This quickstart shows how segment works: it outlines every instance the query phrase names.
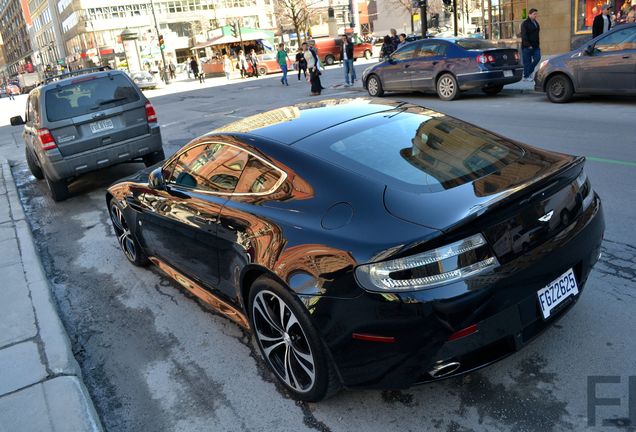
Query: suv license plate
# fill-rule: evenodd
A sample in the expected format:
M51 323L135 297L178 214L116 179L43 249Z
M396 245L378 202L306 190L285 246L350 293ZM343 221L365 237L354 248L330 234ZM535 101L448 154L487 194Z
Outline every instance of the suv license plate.
M539 303L544 319L549 318L552 310L571 296L575 296L579 294L577 283L572 269L569 270L543 288L537 291L538 299Z
M114 127L113 121L110 119L105 119L90 124L90 126L92 133L98 133L107 130L113 129Z
M513 72L509 70L507 70L503 71L504 78L505 77L511 77L513 76Z

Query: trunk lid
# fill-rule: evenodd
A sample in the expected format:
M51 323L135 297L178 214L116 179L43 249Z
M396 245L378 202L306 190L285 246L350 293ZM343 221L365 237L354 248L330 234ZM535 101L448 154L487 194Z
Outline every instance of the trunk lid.
M519 59L517 59L515 55L518 55L518 51L514 49L503 48L484 50L484 55L488 55L493 57L495 61L487 63L488 68L499 68L511 66L518 66L520 63Z

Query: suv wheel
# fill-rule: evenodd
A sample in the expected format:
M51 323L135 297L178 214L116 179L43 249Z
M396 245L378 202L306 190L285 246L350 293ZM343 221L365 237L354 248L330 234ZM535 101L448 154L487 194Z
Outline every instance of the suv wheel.
M45 176L46 181L48 186L50 190L52 199L57 202L65 200L69 197L69 193L68 186L66 179L62 179L57 181L52 180Z
M149 167L154 165L164 160L165 158L165 154L163 148L162 150L143 156L143 161L146 167Z
M44 175L42 170L29 149L25 147L25 151L27 164L30 171L35 178L39 180L43 179Z

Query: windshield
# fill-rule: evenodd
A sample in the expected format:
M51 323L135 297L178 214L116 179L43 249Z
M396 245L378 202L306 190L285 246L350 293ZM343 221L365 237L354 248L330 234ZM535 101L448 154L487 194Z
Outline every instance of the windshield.
M110 108L139 100L140 96L129 80L121 74L95 78L91 77L80 77L65 85L53 88L47 91L45 101L48 121L57 121L87 114L106 108Z
M523 150L486 131L438 113L431 112L431 116L402 111L396 111L391 113L377 114L349 122L294 144L323 159L334 162L345 168L374 179L381 179L387 185L432 192L452 188L475 180L500 170L523 155Z
M456 44L465 49L470 50L485 50L490 49L497 48L497 45L493 42L481 39L476 39L472 38L470 39L459 39L455 41Z

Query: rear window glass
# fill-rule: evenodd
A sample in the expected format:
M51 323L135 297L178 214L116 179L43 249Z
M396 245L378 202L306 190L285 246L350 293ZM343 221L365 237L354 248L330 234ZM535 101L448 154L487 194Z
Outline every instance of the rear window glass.
M500 170L521 156L524 151L491 133L437 113L433 116L398 111L392 113L376 114L344 124L294 144L323 159L336 163L344 168L377 180L382 180L385 184L417 191L427 191L432 192L452 188L475 180Z
M69 84L47 90L45 102L48 121L56 121L66 119L87 114L108 108L140 100L138 92L127 78L120 74L96 78L88 77L79 77Z
M470 50L483 50L497 48L496 44L490 41L481 39L475 39L460 39L455 41L456 44L465 49Z

